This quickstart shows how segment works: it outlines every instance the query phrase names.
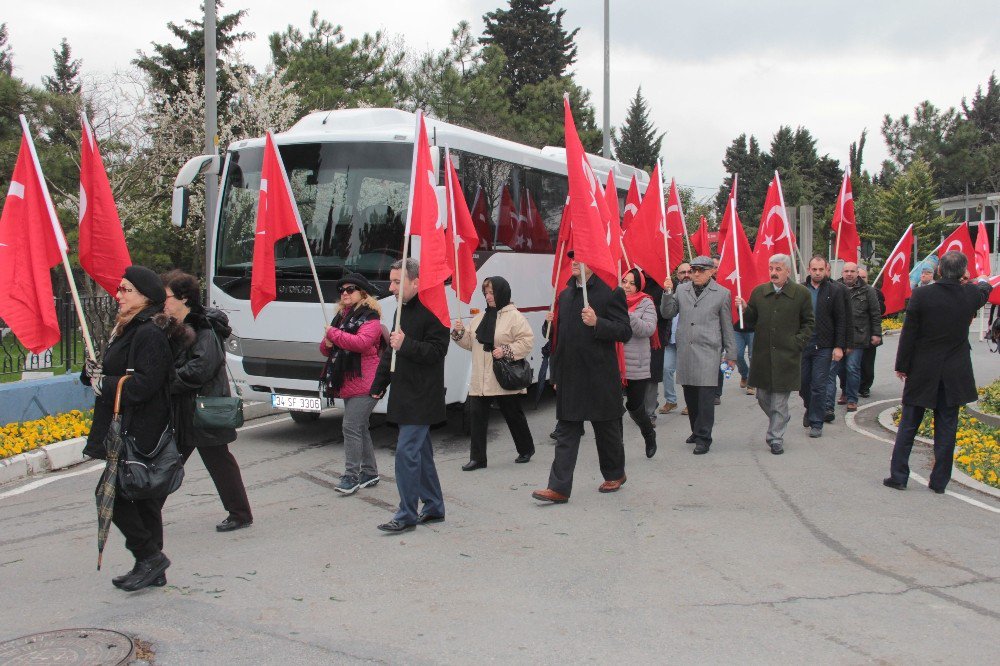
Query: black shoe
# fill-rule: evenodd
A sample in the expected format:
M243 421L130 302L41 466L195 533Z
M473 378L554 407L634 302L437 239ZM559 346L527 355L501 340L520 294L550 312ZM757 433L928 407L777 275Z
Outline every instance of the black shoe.
M654 457L657 451L657 445L654 438L650 438L646 443L645 449L646 457L650 458Z
M696 444L692 454L699 455L706 454L709 452L710 444L700 442Z
M464 471L472 471L483 468L487 468L487 463L471 460L464 465L460 468Z
M111 583L116 587L120 587L125 581L136 573L138 566L138 560L130 571L126 573L112 578Z
M906 490L906 484L897 482L890 477L883 479L883 484L884 486L898 490Z
M514 462L521 464L529 462L533 454L522 454L518 455Z
M802 423L803 427L808 428L811 426L808 414L808 410L805 414L804 412Z
M719 397L715 397L714 400L714 405L719 406L717 405L721 405L721 398Z
M397 533L415 529L415 524L406 524L394 519L388 522L377 526L378 529L387 532L393 532Z
M171 565L170 560L161 552L153 556L144 560L137 562L135 572L119 585L119 589L131 592L140 590L152 584L165 573L166 569Z
M692 433L685 441L686 443L691 444L695 443L696 439L696 438Z
M833 410L825 411L824 418L824 423L830 423L834 422L835 418L835 413Z
M215 526L218 532L227 532L245 528L251 526L253 522L252 520L246 521L235 519L231 517L228 517L223 521Z
M942 488L937 488L928 486L929 490L930 490L937 494L944 494L946 489Z
M557 440L558 438L557 433L554 429L549 435L550 438L554 440Z
M425 524L434 523L444 522L445 518L443 515L437 515L426 513L421 513L418 518L418 522L421 524Z
M772 454L776 455L780 455L784 453L783 447L781 442L775 441L769 444L770 448Z
M860 397L867 398L869 398L871 394L869 390L860 390L859 393Z

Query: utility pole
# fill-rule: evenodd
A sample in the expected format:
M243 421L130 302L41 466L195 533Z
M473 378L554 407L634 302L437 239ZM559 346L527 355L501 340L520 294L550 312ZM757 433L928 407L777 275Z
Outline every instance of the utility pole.
M603 116L603 157L611 159L610 109L610 30L609 25L610 15L609 0L604 0L604 93Z
M217 148L218 120L217 115L216 24L216 0L205 0L204 36L205 68L205 154L216 154ZM206 295L205 304L209 303L209 295L211 287L208 277L211 263L211 240L214 227L213 220L218 194L218 174L210 172L206 174L204 226L203 224L205 251L203 272L206 278Z

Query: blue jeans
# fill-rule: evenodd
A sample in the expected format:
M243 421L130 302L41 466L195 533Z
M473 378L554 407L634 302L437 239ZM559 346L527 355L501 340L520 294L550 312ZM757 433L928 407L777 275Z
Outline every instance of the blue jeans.
M739 331L734 331L735 342L736 346L736 361L738 370L741 377L744 380L748 379L749 373L749 363L752 357L752 349L754 338L754 331L743 332ZM744 354L747 356L744 361Z
M809 421L811 427L822 428L824 421L825 406L832 353L832 348L817 348L815 344L809 344L802 353L801 362L800 390L799 394L803 401Z
M677 405L677 397L675 383L675 375L677 362L677 351L676 344L666 344L664 347L663 390L665 402Z
M445 510L442 491L434 462L429 425L400 425L395 460L395 476L400 499L399 508L393 519L408 525L416 524L418 517L418 500L424 502L423 510L429 514L437 516L445 516Z
M827 394L825 404L826 411L833 410L836 402L836 382L842 366L846 366L846 382L842 386L847 403L858 403L860 384L860 373L864 349L853 349L840 361L832 361L829 373Z

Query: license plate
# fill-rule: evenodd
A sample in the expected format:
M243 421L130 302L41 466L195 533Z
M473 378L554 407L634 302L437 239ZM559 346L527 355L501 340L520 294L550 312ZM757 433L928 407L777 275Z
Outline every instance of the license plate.
M304 411L319 412L322 410L321 399L317 397L313 397L290 395L272 394L272 407L297 411Z

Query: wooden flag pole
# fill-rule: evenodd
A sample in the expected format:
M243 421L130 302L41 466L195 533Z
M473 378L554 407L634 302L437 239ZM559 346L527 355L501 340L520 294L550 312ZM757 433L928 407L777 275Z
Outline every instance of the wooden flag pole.
M727 240L733 248L736 277L736 282L737 298L742 301L741 282L740 276L739 255L737 248L737 239L735 238L736 224L736 200L734 195L731 210L731 228L727 236ZM743 307L740 302L738 309L740 328L744 328Z
M447 181L448 185L449 199L447 204L453 236L452 243L453 243L454 261L455 270L453 276L456 294L460 303L461 301L461 292L459 262L458 254L459 238L457 226L457 214L455 208L455 200L454 196L455 184L451 176L450 147L445 146L446 172Z
M88 358L93 361L97 362L97 357L78 291L68 258L66 241L59 222L41 169L40 164L30 131L25 117L22 113L19 117L23 132L28 144L34 167L45 201L50 220L60 253L63 266L67 277L82 333Z
M409 255L411 232L413 201L415 186L416 168L418 145L423 112L418 110L416 116L413 144L413 151L411 165L411 176L409 186L407 217L405 227L403 251L401 265L401 279L395 316L394 331L400 331L401 323L401 312L403 304L403 294L406 288L408 275L407 266L407 259ZM396 363L396 351L393 347L390 364L390 372L394 372Z
M586 266L584 263L580 263L581 278L581 282L583 293L584 308L588 308L589 306L587 287L587 283Z

